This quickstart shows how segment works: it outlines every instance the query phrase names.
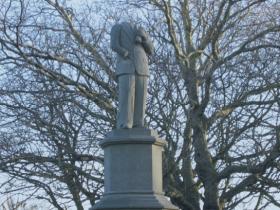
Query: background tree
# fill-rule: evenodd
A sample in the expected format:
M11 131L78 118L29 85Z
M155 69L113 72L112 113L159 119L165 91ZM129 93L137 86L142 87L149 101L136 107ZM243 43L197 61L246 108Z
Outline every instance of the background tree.
M146 27L154 39L156 50L150 61L151 74L146 122L148 126L157 130L169 142L165 151L164 178L166 194L171 197L172 202L185 210L203 210L237 209L249 203L251 209L267 209L269 205L280 206L280 199L276 196L279 192L280 129L279 125L280 85L279 67L280 31L280 4L274 0L192 0L162 1L158 0L142 1L117 1L104 3L78 4L74 2L72 6L62 1L9 0L1 2L0 19L1 107L0 112L1 121L0 170L10 177L1 187L3 193L11 192L24 194L29 197L46 200L59 210L74 205L76 209L84 209L86 199L93 205L102 193L103 181L102 154L97 142L107 132L115 126L116 100L116 85L114 73L115 58L109 47L109 32L112 25L122 17L126 16Z
M5 202L1 204L1 206L2 210L34 210L38 209L38 206L36 205L27 206L26 203L22 202L15 201L12 199L8 197Z

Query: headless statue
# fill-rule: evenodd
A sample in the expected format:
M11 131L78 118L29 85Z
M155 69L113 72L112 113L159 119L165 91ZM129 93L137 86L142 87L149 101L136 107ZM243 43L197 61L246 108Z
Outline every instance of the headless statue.
M116 76L117 76L119 90L118 91L118 96L119 100L117 120L117 128L121 128L144 127L144 118L146 106L147 86L147 80L149 75L148 60L147 56L151 54L153 50L153 45L149 36L144 29L129 22L122 22L122 23L114 25L111 31L111 47L117 54Z

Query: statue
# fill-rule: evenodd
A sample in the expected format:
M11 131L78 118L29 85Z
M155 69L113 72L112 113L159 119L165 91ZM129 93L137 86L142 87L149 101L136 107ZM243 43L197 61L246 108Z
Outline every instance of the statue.
M117 120L117 128L121 128L144 127L144 117L146 105L147 85L147 80L149 75L148 62L148 58L147 56L151 54L153 50L153 45L149 36L144 29L129 22L122 22L122 23L114 25L111 31L111 47L117 54L116 76L118 81L119 91L118 96L119 100Z
M148 64L148 56L153 52L153 46L149 36L144 29L128 22L122 22L122 23L114 25L111 31L111 46L113 50L117 52L117 61L116 72L119 89L119 99L117 123L117 128L106 134L105 138L99 142L104 151L104 196L89 210L105 210L138 209L147 210L151 209L158 210L179 210L177 207L170 203L163 193L162 170L162 154L166 141L160 138L155 130L144 128L144 116L146 103L147 87L147 80L149 75ZM137 129L130 129L135 127Z

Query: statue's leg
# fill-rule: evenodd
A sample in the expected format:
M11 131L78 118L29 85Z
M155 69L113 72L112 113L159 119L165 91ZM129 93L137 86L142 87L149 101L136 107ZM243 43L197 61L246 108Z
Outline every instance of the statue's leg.
M135 93L134 112L133 123L133 127L144 127L144 118L146 106L147 87L147 76L143 76L137 75L135 77Z
M135 76L130 74L126 74L118 77L119 95L118 93L119 102L118 109L117 124L117 128L131 128L133 123L134 102L135 92Z

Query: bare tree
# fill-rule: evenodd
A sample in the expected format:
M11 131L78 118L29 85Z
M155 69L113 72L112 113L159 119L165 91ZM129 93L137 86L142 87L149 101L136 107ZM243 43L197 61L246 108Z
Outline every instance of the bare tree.
M151 71L147 115L146 119L148 126L156 129L167 139L168 145L165 151L164 178L166 194L171 197L173 203L185 210L200 210L202 202L204 210L236 209L248 203L255 209L264 209L271 205L280 207L280 202L276 195L280 189L279 183L280 131L279 123L280 87L279 67L280 31L280 4L273 0L220 0L186 0L116 1L105 4L94 3L76 8L59 1L46 0L39 3L31 0L12 1L1 1L0 25L1 101L1 156L0 169L11 177L5 184L16 192L21 192L23 185L25 189L30 189L29 196L46 199L57 209L74 204L77 209L84 209L84 200L90 200L92 206L102 193L103 180L102 163L102 154L98 146L98 140L109 130L115 126L116 100L116 86L114 74L114 57L109 49L108 32L113 23L123 16L124 8L129 17L147 27L154 40L156 47L155 53L151 58Z
M65 209L72 200L77 209L84 209L83 204L84 200L90 200L92 206L99 197L103 188L102 154L97 144L101 136L112 127L114 120L114 105L111 101L114 97L114 82L108 62L103 61L95 51L93 38L89 48L84 48L84 41L74 29L67 25L70 18L70 9L63 9L57 4L50 2L12 1L2 2L1 33L1 62L2 66L1 91L1 165L1 171L11 176L4 184L9 188L3 193L12 192L21 194L24 189L26 196L45 199L58 209ZM100 28L90 31L89 27L87 34L98 33L101 37L103 32ZM99 70L104 67L108 72L107 76ZM95 59L102 63L103 67L98 66ZM96 57L91 54L96 53Z
M12 198L8 197L5 202L4 201L1 205L2 210L34 210L38 209L38 206L36 205L27 206L25 202L22 202L14 201Z
M174 202L183 209L200 209L199 203L202 198L204 204L203 209L233 209L244 199L258 195L278 205L277 199L269 200L274 196L271 190L266 191L266 196L257 189L263 188L262 178L275 175L278 167L275 163L279 157L279 144L277 140L277 135L279 111L279 90L280 86L278 72L279 64L274 58L279 56L279 35L280 29L279 20L272 14L279 12L279 3L272 1L189 1L150 1L149 9L156 10L155 17L151 12L147 17L158 41L164 42L173 49L175 66L166 66L167 71L178 69L182 77L183 87L169 87L171 100L185 93L187 100L182 104L185 118L182 135L183 141L178 144L178 138L170 138L170 142L175 143L174 155L167 154L173 168L169 174L169 181L172 188L168 190L168 194L172 197ZM167 137L171 126L167 124L161 128L166 128ZM179 89L181 94L173 93ZM173 124L169 120L163 122ZM178 134L178 130L174 130L174 134Z

